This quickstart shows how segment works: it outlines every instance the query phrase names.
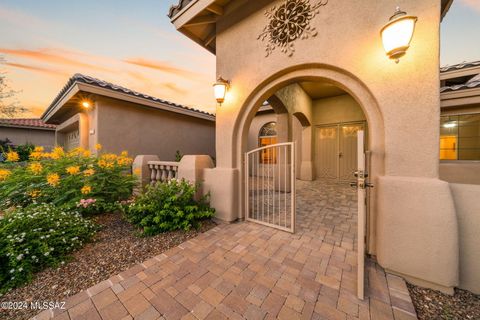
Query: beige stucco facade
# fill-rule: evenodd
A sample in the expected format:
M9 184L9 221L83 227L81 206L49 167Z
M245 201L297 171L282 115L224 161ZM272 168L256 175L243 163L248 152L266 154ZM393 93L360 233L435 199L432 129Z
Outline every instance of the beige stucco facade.
M371 152L371 180L375 187L371 193L370 223L368 231L368 253L375 255L383 267L414 282L451 293L453 287L464 284L466 269L464 264L460 269L460 261L470 264L465 256L467 251L471 254L472 243L478 244L478 238L464 242L463 227L459 228L458 199L448 183L439 179L439 121L440 115L439 34L441 15L448 6L446 1L389 0L375 1L330 1L310 23L318 32L317 36L295 41L295 50L291 57L277 49L265 58L265 43L258 39L268 21L264 10L281 5L283 1L223 1L223 14L216 19L214 41L202 42L202 33L184 26L214 1L189 1L190 5L172 17L172 21L179 29L217 55L217 75L229 80L232 84L223 105L217 109L217 168L207 170L205 185L210 191L219 218L229 221L243 218L245 198L243 156L251 144L249 129L259 107L274 94L281 99L279 92L288 86L306 81L332 84L349 94L345 99L353 99L363 112L348 113L351 117L368 121L368 148ZM396 5L419 18L408 54L397 64L387 58L378 33L391 15ZM331 122L335 117L336 107L323 115L316 114L314 110L321 102L312 104L310 113L305 99L295 94L294 109L287 107L288 113L307 122L302 138L312 139L312 124L319 121ZM312 174L313 153L303 148L301 173ZM469 208L474 208L466 201L460 200ZM472 197L472 193L465 192L465 197ZM304 141L302 147L310 144Z
M4 140L8 138L12 143L14 145L20 145L28 143L38 146L42 146L48 150L52 148L55 144L55 129L28 128L23 127L0 126L0 140Z
M56 142L68 149L82 147L96 153L95 144L102 144L102 151L119 153L125 150L133 157L146 154L156 155L163 160L174 161L177 149L182 155L189 154L204 154L215 158L215 120L214 116L169 103L145 98L139 94L133 95L83 83L72 82L70 89L61 94L62 98L56 100L44 115L45 122L58 124L56 132ZM88 109L81 106L82 97L87 97L91 105Z

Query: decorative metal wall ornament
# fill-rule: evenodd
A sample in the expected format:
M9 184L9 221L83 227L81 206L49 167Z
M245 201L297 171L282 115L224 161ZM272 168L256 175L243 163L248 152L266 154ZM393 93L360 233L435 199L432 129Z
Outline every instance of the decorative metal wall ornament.
M263 41L267 40L266 49L266 57L268 57L276 47L280 48L282 52L292 56L295 50L294 41L300 38L305 39L316 36L317 32L315 28L310 25L311 20L319 13L319 9L327 4L329 0L320 0L315 4L311 5L310 0L286 0L278 8L274 6L270 9L266 10L265 15L269 20L269 22L257 39Z

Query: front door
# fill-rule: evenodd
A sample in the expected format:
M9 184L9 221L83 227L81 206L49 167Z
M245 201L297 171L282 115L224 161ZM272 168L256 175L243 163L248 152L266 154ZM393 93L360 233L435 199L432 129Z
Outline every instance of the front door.
M330 179L344 182L350 180L352 175L357 170L357 132L364 129L364 123L341 123L332 125L318 127L316 131L315 144L316 144L315 153L315 165L317 178L322 179Z

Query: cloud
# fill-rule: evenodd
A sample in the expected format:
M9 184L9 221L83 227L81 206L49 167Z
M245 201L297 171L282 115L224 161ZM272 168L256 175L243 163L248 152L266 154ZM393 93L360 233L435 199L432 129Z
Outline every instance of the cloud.
M187 90L181 88L174 83L169 82L167 83L163 83L162 85L166 88L176 93L183 95L187 93Z
M178 68L167 62L161 61L155 61L137 57L138 58L128 58L123 60L124 62L135 65L156 70L167 73L173 74L178 76L187 77L192 77L192 76L197 78L201 76L201 75L195 72L189 70Z
M478 0L461 0L462 3L467 6L479 12L480 12L480 1Z
M78 68L88 68L97 70L110 71L112 70L102 67L102 66L84 62L78 60L73 57L68 57L78 54L69 51L57 49L42 49L34 50L22 49L18 49L0 48L0 53L10 55L16 57L20 57L33 60L49 63L66 65Z
M18 63L6 62L5 65L26 70L40 72L55 75L59 75L63 77L69 75L68 73L56 70L49 68L41 67L30 65L22 64Z

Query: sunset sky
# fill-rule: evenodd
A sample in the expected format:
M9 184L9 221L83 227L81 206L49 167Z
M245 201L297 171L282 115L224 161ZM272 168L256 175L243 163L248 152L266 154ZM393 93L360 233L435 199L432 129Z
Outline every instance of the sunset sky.
M171 4L178 0L88 0L76 1L54 0L0 0L0 53L8 62L1 68L6 70L12 89L20 91L17 97L21 104L29 108L31 112L23 116L39 116L74 73L81 73L102 79L144 93L211 112L215 111L211 85L215 77L215 57L175 30L166 15ZM480 43L478 33L480 29L480 0L455 0L454 4L442 25L442 65L458 63L464 61L480 60Z

